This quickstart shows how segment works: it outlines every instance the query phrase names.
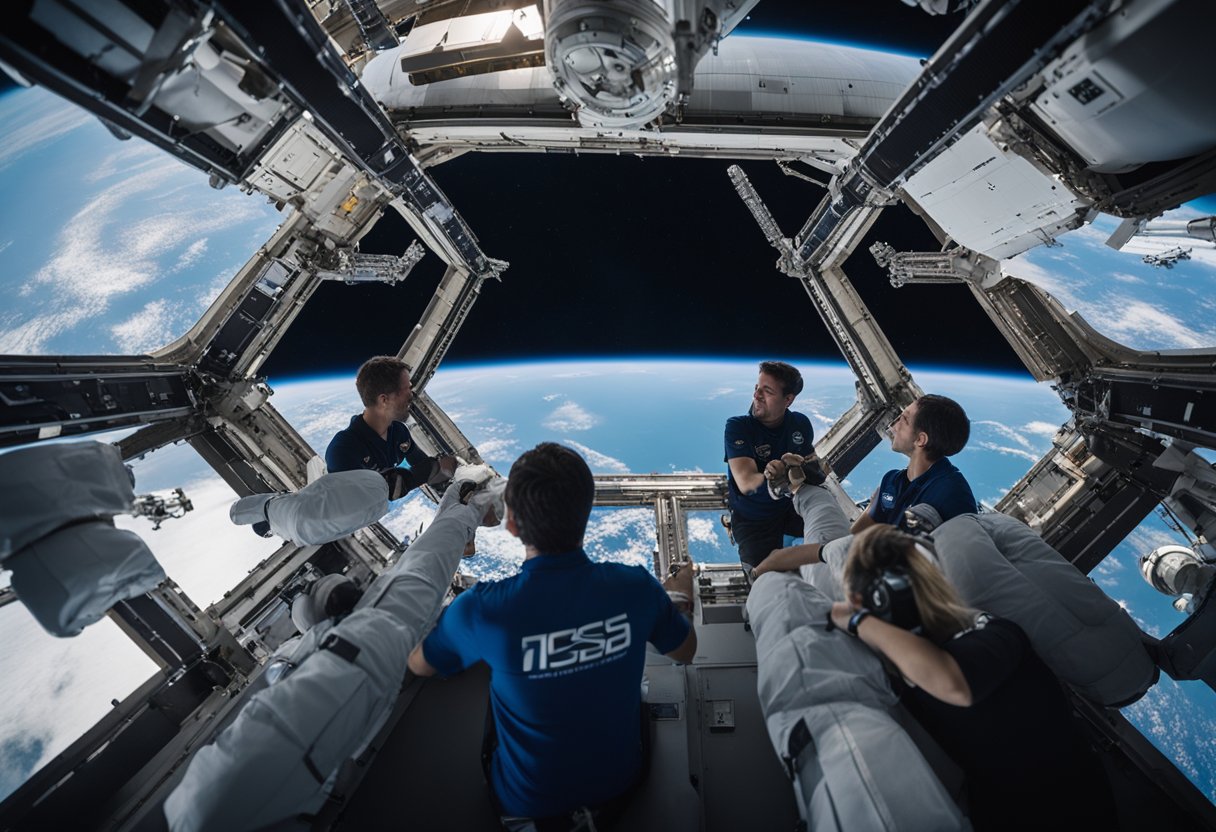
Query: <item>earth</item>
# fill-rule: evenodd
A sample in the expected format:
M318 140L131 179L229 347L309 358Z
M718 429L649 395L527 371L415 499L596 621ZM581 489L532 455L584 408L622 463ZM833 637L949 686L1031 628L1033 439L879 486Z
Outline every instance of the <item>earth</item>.
M96 120L39 90L0 95L0 186L4 193L56 196L5 201L0 207L0 354L113 354L146 352L182 334L283 218L273 207L232 190L211 191L203 175L138 142L117 143ZM484 458L504 473L518 453L543 440L562 441L581 452L596 473L724 471L722 429L726 417L744 412L755 378L756 360L667 360L655 358L443 367L427 389L474 443ZM1216 340L1216 246L1161 237L1116 252L1103 245L1117 221L1104 218L1005 264L1008 272L1041 285L1111 338L1141 349L1210 347ZM0 609L0 800L60 752L155 671L151 661L107 619L72 640L46 636L18 602ZM138 493L184 488L196 510L156 531L144 520L119 517L119 523L142 534L172 577L200 607L213 602L280 544L230 524L226 513L234 495L187 445L160 449L135 465ZM973 420L972 442L954 460L989 507L1049 448L1052 435L1068 414L1053 391L1026 378L913 367L921 387L959 399ZM1211 799L1216 799L1216 695L1203 684L1163 680L1124 714ZM1184 619L1137 575L1137 556L1164 543L1184 542L1153 514L1091 576L1150 633L1164 636ZM318 453L359 407L350 378L272 379L273 401ZM648 509L602 509L593 516L586 543L592 557L649 565L655 540L654 516ZM806 374L807 388L796 404L822 434L853 400L853 379L845 367L783 357ZM479 553L464 566L484 579L513 574L523 556L518 543L500 530L482 532ZM736 558L714 511L687 518L694 559L729 563ZM844 487L859 501L903 458L880 448L851 473ZM412 538L433 514L426 499L414 495L396 505L383 523L402 539ZM1167 271L1143 265L1139 256L1178 245L1192 249L1192 258ZM1199 202L1166 214L1166 219L1186 219L1216 211L1216 206Z

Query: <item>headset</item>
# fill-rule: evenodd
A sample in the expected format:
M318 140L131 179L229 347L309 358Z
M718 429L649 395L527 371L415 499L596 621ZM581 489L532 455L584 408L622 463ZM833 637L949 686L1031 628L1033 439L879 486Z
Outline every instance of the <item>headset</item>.
M884 621L917 634L921 631L922 626L908 571L899 567L888 567L866 587L863 599L863 607Z

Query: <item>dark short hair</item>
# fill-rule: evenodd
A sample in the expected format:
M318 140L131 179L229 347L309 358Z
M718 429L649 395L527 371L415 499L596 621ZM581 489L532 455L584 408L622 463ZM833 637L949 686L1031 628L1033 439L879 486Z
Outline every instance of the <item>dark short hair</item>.
M770 375L781 383L784 395L792 395L797 396L803 390L803 380L799 371L789 363L778 361L764 361L759 364L760 372Z
M969 438L970 422L963 408L952 399L937 394L926 394L916 400L916 409L912 427L917 433L924 432L929 439L925 447L925 455L933 460L954 455L964 448Z
M581 547L594 499L595 485L591 471L582 457L570 448L551 442L545 442L524 453L515 461L509 473L504 497L515 521L521 541L544 554L569 552Z
M391 395L399 389L401 372L410 370L407 364L395 357L382 355L373 357L364 362L358 371L356 378L356 387L363 404L368 407L374 406L380 394Z

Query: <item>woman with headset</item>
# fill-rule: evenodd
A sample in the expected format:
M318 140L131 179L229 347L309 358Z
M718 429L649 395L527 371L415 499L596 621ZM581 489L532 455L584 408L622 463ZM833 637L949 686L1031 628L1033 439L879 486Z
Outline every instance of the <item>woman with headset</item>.
M966 607L933 561L932 554L921 540L887 525L877 525L856 536L850 548L843 581L849 601L834 604L830 623L864 642L894 665L903 704L966 774L971 819L976 829L1117 828L1111 791L1099 760L1082 734L1060 683L1035 653L1019 625Z

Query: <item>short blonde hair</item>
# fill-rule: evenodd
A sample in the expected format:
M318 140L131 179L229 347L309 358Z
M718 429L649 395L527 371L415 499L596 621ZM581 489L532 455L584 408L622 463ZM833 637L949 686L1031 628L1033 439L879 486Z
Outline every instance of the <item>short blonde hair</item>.
M844 586L850 594L865 595L867 587L887 569L895 568L907 571L923 628L931 639L942 641L973 625L976 611L966 606L940 570L917 549L914 537L889 525L877 524L856 535L851 543L844 569Z

